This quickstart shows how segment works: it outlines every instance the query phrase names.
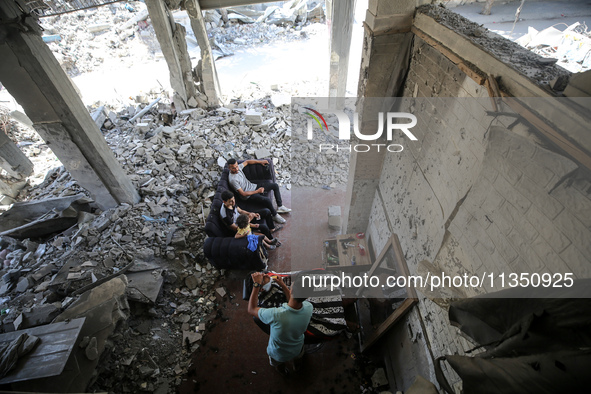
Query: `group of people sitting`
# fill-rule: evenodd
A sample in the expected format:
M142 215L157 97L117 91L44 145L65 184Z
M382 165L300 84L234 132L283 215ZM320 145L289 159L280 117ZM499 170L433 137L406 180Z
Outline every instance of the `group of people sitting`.
M255 200L263 208L254 212L249 212L240 208L236 204L236 198L233 192L229 190L223 191L221 196L223 204L219 212L222 222L235 233L236 238L248 237L249 249L254 248L258 245L259 237L262 237L262 244L271 251L282 244L273 234L282 228L282 224L287 221L278 214L291 212L291 209L284 206L282 200L278 184L268 180L255 185L248 180L243 171L244 166L255 164L268 165L267 160L247 160L239 164L233 158L227 161L229 169L229 183L239 198ZM273 203L269 197L262 194L273 190L278 209L274 208Z
M258 324L266 324L270 338L267 350L270 362L283 376L288 375L287 362L293 362L294 369L299 369L304 351L304 335L310 323L313 308L311 303L302 298L295 298L280 276L272 276L266 273L257 272L252 274L252 292L249 299L248 312L260 320ZM286 221L280 214L292 211L283 204L278 184L269 180L254 185L243 173L244 166L256 164L268 166L267 160L247 160L239 164L233 158L227 161L229 172L229 186L235 191L225 190L221 195L223 203L219 212L222 222L235 233L236 238L248 237L249 249L254 251L261 239L265 248L272 250L282 244L274 235ZM252 213L236 206L236 198L249 199L263 208ZM266 305L264 301L259 300L259 289L269 295L273 294L280 301ZM275 209L272 200L264 194L272 190L278 207ZM270 292L273 284L276 288Z

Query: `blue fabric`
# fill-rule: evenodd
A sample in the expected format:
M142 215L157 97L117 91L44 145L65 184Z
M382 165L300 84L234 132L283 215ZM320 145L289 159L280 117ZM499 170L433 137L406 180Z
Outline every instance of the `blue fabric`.
M263 308L259 309L258 314L259 319L264 323L270 325L270 335L267 352L270 357L279 362L286 362L293 359L299 355L302 349L304 342L304 334L308 326L313 310L312 304L308 301L304 301L301 309L297 310L290 307L285 302L281 307L273 308Z
M258 246L258 235L250 234L248 236L247 234L248 245L247 247L250 251L255 252Z

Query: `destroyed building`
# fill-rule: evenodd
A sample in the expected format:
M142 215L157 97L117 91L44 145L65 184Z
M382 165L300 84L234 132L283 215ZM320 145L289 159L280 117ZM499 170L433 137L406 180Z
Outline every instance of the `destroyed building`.
M1 109L0 184L4 212L0 216L0 344L2 351L0 390L43 392L395 392L424 393L467 392L585 392L588 387L591 249L591 142L589 138L591 71L573 73L447 9L444 1L370 0L364 13L362 50L356 98L345 97L355 1L292 1L259 7L249 0L41 1L7 0L0 3L0 82L25 112ZM394 278L394 286L342 285L343 318L349 325L336 337L308 350L305 369L285 379L270 368L265 350L268 338L247 314L242 281L255 267L231 267L214 260L205 246L213 238L206 227L215 211L227 159L271 159L272 175L292 211L279 235L283 245L262 257L275 273L323 269L335 276ZM305 40L311 23L323 22L330 36L325 97L276 86L264 97L225 97L215 62L242 47L276 40ZM172 89L143 90L117 109L107 103L86 107L70 77L107 64L106 48L131 65L155 57L154 48L160 48ZM589 55L571 56L583 70ZM570 36L585 49L589 36ZM83 34L59 29L84 24ZM198 47L199 61L188 51Z

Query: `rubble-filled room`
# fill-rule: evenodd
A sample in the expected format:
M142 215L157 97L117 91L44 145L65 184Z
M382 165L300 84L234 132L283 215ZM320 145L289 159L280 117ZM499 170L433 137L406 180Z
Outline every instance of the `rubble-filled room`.
M591 9L587 0L296 0L269 2L251 0L3 0L0 7L0 392L73 393L417 393L588 393L591 314L591 50Z

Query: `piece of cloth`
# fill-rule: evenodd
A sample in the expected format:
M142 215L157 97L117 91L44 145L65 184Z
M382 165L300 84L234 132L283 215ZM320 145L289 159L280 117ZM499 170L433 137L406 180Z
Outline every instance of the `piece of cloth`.
M248 246L247 247L250 251L255 252L258 246L258 242L259 236L251 234L247 235Z
M257 190L257 186L248 180L243 171L244 166L243 162L237 166L239 169L237 173L233 175L230 171L229 178L229 182L236 192L240 189L246 192ZM243 196L239 194L240 198L244 200L248 199L251 196Z
M16 364L19 358L23 356L32 350L40 339L35 336L23 333L11 342L0 345L0 378L4 377Z
M222 203L219 213L223 223L228 227L236 223L236 219L238 218L239 214L238 210L236 208L232 209L227 208Z
M246 226L248 227L242 228L238 228L237 231L237 235L242 236L246 235L250 235L251 233L251 229L250 224Z
M259 309L258 316L263 323L270 325L270 336L267 348L267 354L273 359L279 362L286 362L295 358L299 355L304 343L304 334L310 321L313 310L313 305L305 300L299 310L291 308L286 302L281 307L264 309L264 308Z
M313 313L307 329L307 335L314 338L321 339L331 338L337 336L347 328L342 298L341 294L325 294L325 295L314 297L310 297L306 300L313 305ZM284 293L280 285L275 282L271 282L271 289L267 291L260 291L258 297L258 306L262 308L272 308L280 306L287 301Z

